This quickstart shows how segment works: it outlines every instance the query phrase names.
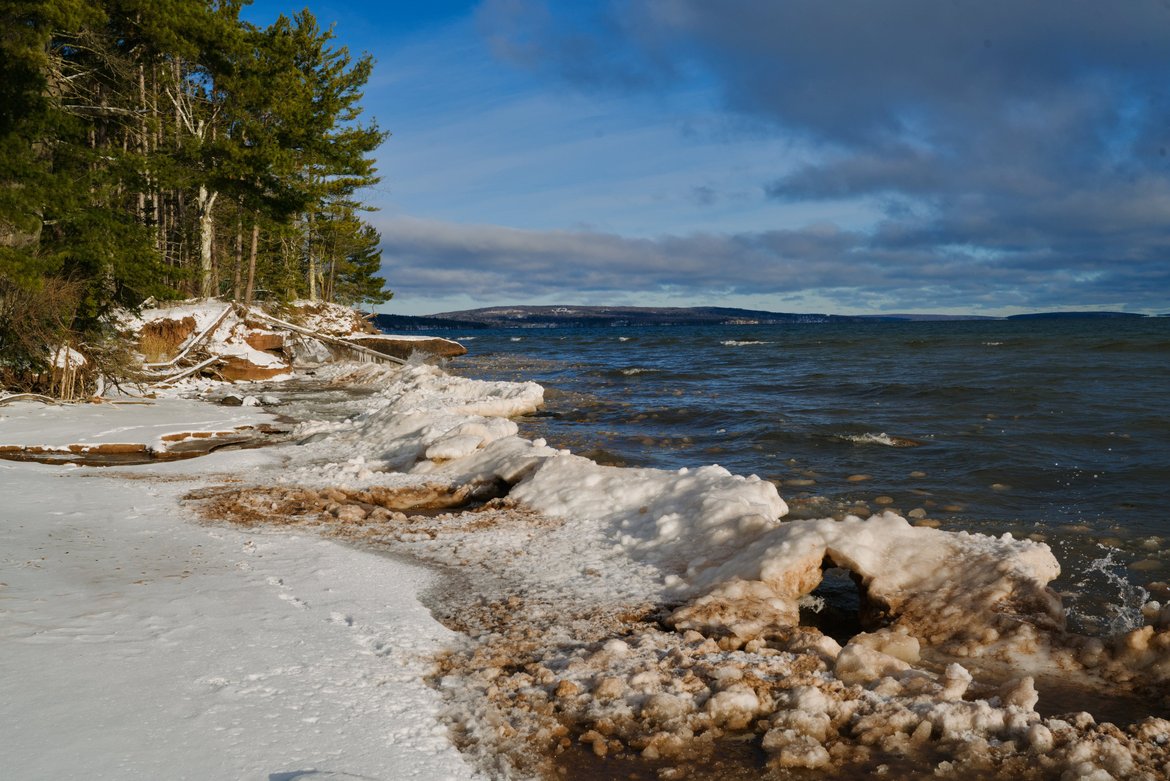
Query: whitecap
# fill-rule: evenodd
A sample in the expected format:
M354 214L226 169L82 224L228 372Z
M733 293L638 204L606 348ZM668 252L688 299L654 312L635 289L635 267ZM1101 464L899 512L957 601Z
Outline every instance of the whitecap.
M891 447L914 447L922 445L924 443L903 437L891 436L883 432L881 433L867 433L856 435L838 435L838 438L847 441L857 444L873 444Z
M774 342L758 340L727 340L721 342L722 345L735 347L770 344Z

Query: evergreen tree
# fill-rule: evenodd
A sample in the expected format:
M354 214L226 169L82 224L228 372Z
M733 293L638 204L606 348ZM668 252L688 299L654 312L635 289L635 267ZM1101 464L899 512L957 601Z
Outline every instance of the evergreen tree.
M271 49L282 61L283 110L289 112L296 135L286 147L292 151L290 181L306 206L302 221L304 233L304 271L309 299L318 299L324 283L324 266L319 222L333 209L346 207L356 190L379 182L371 155L387 136L374 123L364 127L358 121L361 111L359 103L373 64L369 55L353 60L346 47L332 48L333 32L322 30L307 9L288 20L283 16L268 30ZM350 221L354 233L361 225Z
M380 233L357 216L357 205L343 202L323 215L324 219L318 220L319 252L322 263L322 298L328 301L350 305L383 303L391 298L391 294L384 290L385 280L377 275L381 264Z
M386 300L378 270L378 233L361 219L357 191L378 181L371 154L387 135L361 118L360 101L373 64L368 55L354 59L307 10L260 30L239 20L239 0L0 0L0 227L0 366L33 365L42 346L95 337L110 307L133 306L149 296L230 294L250 301L256 290L291 298L305 295L352 302ZM52 318L37 320L38 339L16 338L21 308L53 310Z

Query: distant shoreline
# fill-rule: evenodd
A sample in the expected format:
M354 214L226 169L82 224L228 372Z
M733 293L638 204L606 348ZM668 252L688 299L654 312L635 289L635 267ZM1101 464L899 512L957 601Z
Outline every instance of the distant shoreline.
M383 332L434 330L467 330L493 328L514 328L737 326L838 323L987 321L1093 319L1142 319L1151 317L1143 314L1109 311L1039 312L1000 317L934 314L845 315L810 313L787 313L714 307L672 308L668 307L538 306L508 306L440 313L426 316L374 314L373 321Z

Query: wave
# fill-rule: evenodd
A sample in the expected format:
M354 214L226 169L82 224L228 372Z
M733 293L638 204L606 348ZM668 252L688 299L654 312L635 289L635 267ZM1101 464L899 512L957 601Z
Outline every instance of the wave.
M771 341L753 340L727 340L720 343L724 346L730 346L734 347L758 345L773 344Z
M856 435L837 435L838 439L864 445L873 444L889 447L903 448L923 446L924 442L908 438L888 435L884 433L867 433Z

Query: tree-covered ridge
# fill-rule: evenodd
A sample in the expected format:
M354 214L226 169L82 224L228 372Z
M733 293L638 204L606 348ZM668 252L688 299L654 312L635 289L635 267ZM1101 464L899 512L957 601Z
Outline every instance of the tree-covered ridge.
M370 56L354 57L306 10L261 29L240 19L242 0L0 0L0 327L0 361L40 360L30 344L30 316L45 328L81 337L93 333L111 307L135 306L148 297L225 296L235 300L313 298L345 303L380 302L389 298L378 276L380 235L364 221L357 191L378 181L371 155L387 134L361 117L361 97L372 67Z

